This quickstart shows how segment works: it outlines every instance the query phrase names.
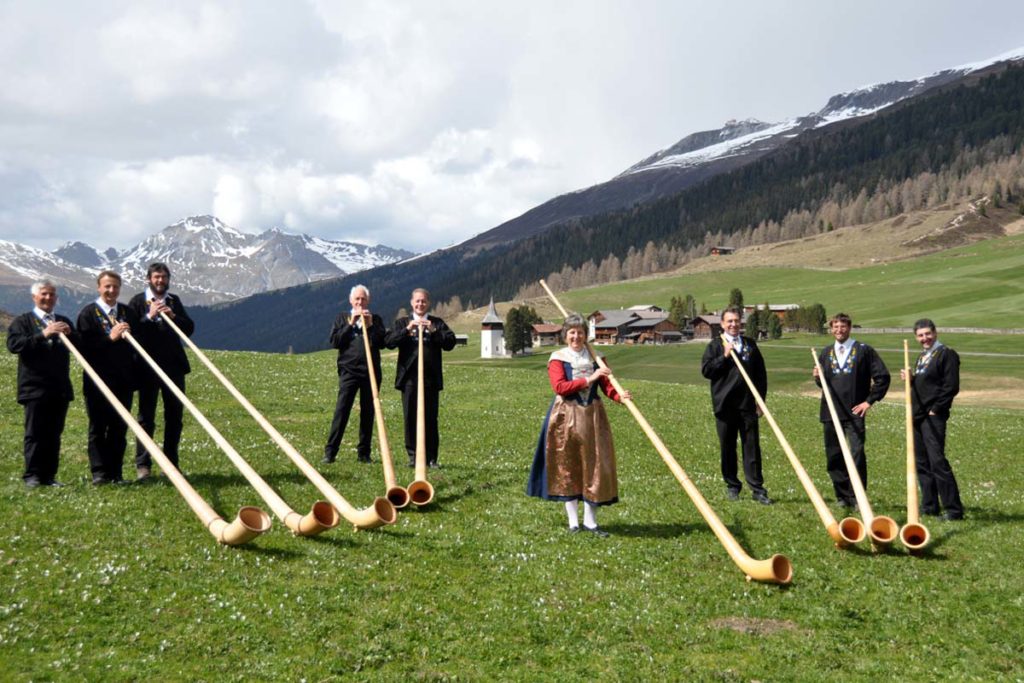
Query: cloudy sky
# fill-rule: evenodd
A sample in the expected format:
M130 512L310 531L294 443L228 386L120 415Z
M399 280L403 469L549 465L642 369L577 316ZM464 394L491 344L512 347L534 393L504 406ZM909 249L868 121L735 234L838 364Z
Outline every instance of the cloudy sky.
M276 226L324 237L426 250L458 242L501 223L556 195L600 182L690 133L719 127L730 117L775 121L819 110L832 94L876 82L912 78L1024 47L1024 2L892 1L849 2L736 0L726 3L645 0L393 1L287 0L78 2L0 0L0 238L50 249L77 238L101 247L126 248L184 216L210 213L249 233Z

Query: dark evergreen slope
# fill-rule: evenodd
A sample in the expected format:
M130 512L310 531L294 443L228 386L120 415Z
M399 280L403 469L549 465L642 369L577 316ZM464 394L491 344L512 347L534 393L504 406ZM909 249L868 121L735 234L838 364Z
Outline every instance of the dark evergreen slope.
M196 310L198 342L215 348L306 351L325 347L331 321L356 281L368 285L373 293L373 308L387 319L408 302L410 290L418 285L430 289L438 302L457 294L463 302L482 303L493 294L497 300L511 297L521 285L558 270L614 254L623 259L630 247L641 248L649 241L687 248L700 244L709 231L729 235L765 220L780 221L791 209L817 209L826 199L847 200L865 189L869 194L881 185L914 177L923 172L948 170L967 148L978 148L999 138L1007 150L1018 150L1024 140L1024 66L996 66L988 76L971 75L958 84L931 91L862 120L850 121L805 133L787 145L745 167L716 176L671 197L622 211L569 222L511 244L483 250L459 246L402 264L380 267L354 276L262 294L219 307Z

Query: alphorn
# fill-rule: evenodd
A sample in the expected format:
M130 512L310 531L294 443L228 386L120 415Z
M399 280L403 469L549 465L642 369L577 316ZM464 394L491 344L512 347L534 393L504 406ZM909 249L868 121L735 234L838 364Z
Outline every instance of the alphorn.
M161 469L203 524L220 543L232 546L244 544L270 528L271 518L261 509L251 506L243 506L232 523L225 522L189 483L118 399L65 334L61 333L60 338L123 421L146 447Z
M395 508L403 508L408 504L410 496L406 488L399 486L396 482L392 457L387 437L372 353L364 318L361 327L374 406L382 464L386 488L386 497Z
M886 548L895 540L898 532L898 526L894 520L887 516L874 516L854 460L828 384L826 376L821 366L815 349L811 347L811 352L834 428L841 450L858 506L874 550Z
M790 560L782 554L776 554L767 560L755 560L746 553L724 525L652 428L631 399L621 399L632 415L718 539L736 565L744 572L748 579L779 584L787 584L791 582L793 570ZM543 279L539 282L563 316L568 318L568 313ZM595 354L588 343L586 347L594 361L602 368L609 368L600 357ZM608 378L618 393L622 395L625 391L613 374L609 374Z
M162 316L164 321L186 344L207 368L246 410L261 427L340 514L357 529L371 529L392 523L398 518L394 508L384 497L376 497L372 506L361 510L356 509L323 477L237 389L216 367L212 362L178 326L167 316Z
M303 516L293 510L246 461L231 445L146 351L130 332L125 331L122 335L136 350L139 355L150 367L214 440L234 465L278 517L297 536L310 536L318 534L337 525L339 520L337 511L326 502L320 501L314 503L311 512Z
M729 354L746 383L758 406L768 422L826 529L838 549L862 541L865 536L865 528L861 521L851 517L844 518L841 522L837 522L769 410L763 398L758 391L736 354ZM727 343L723 335L722 342Z
M427 479L426 443L424 371L423 346L423 326L418 324L417 393L415 467L415 479L408 487L408 493L413 503L419 507L430 503L434 495L434 489Z
M900 530L900 539L911 555L920 555L930 539L929 530L919 522L919 508L913 426L911 383L908 342L904 339L904 378L905 400L905 424L907 461L906 465L907 479L907 522Z

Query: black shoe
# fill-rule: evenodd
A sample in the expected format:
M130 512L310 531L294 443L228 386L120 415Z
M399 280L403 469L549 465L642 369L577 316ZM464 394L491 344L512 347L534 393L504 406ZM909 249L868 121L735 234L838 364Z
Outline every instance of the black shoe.
M434 461L428 461L428 467L432 469L440 468L440 466L436 460Z
M836 501L840 507L845 509L856 510L857 508L856 502L849 499L841 498Z
M739 500L739 491L735 489L727 488L726 495L727 499L731 501L735 501Z
M569 526L567 530L569 534L575 534L579 533L581 527L577 526Z
M368 455L361 455L363 456L358 456L358 462L368 464L372 463L371 457Z
M941 514L938 509L926 509L922 508L920 511L920 515L924 516L939 517Z
M609 537L609 532L605 531L599 527L595 526L596 527L584 527L584 530L597 536L603 538Z
M763 505L773 505L774 501L768 496L766 492L753 492L752 495L752 499L757 502Z
M336 454L325 454L322 460L322 464L330 464L335 462L336 458Z
M92 479L92 486L102 486L107 485L113 483L111 480L103 476L94 476Z
M24 482L26 488L35 488L41 486L42 482L37 478L33 478L25 479Z
M942 514L942 519L945 521L962 521L964 518L962 513L956 513L949 511L947 511Z
M415 468L416 465L414 457L410 457L408 463L408 467L411 468Z
M137 481L144 481L151 476L151 471L150 467L146 466L138 466L136 470L137 476Z
M54 479L44 483L43 486L54 487L64 487L64 484Z

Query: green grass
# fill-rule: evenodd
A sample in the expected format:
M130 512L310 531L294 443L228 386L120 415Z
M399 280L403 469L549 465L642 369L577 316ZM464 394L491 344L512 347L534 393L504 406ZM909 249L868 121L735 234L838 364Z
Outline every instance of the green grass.
M608 406L619 456L621 504L600 511L610 539L566 535L562 506L528 498L522 492L539 426L551 395L540 361L479 363L473 347L449 353L441 416L443 470L431 472L437 501L426 510L404 512L393 527L358 533L344 526L313 539L293 538L276 519L271 531L242 548L219 547L169 484L94 489L86 484L85 418L80 397L71 408L60 474L67 488L25 491L20 482L21 408L14 403L14 356L0 358L0 453L0 680L824 680L1019 680L1023 669L1024 473L1017 463L1024 430L1018 411L956 406L950 426L949 450L967 508L968 521L957 524L927 520L934 542L926 557L835 550L770 432L763 435L766 484L778 503L773 507L724 500L707 389L701 382L675 384L675 377L692 372L692 357L665 355L664 382L630 380L638 405L746 551L758 560L782 552L793 561L795 576L790 588L746 582L623 407ZM298 356L217 352L215 361L306 457L318 461L337 390L333 359L329 352ZM189 379L189 395L295 509L304 513L319 496L201 367ZM876 513L905 519L903 415L898 405L882 404L870 416L868 447L871 500ZM228 519L244 504L263 504L188 416L181 459L192 484ZM830 500L815 399L779 390L768 404L825 497ZM345 497L360 508L383 490L380 468L357 465L350 433L336 464L322 469ZM383 399L391 442L401 448L401 421L397 392L385 387Z
M1024 234L1016 234L905 261L839 271L829 271L779 267L726 270L636 280L572 291L559 295L566 308L588 314L597 308L614 308L653 303L667 309L671 298L689 293L712 310L726 306L731 288L741 288L746 303L823 304L828 312L845 311L862 326L908 326L922 316L932 317L940 327L1024 328Z

